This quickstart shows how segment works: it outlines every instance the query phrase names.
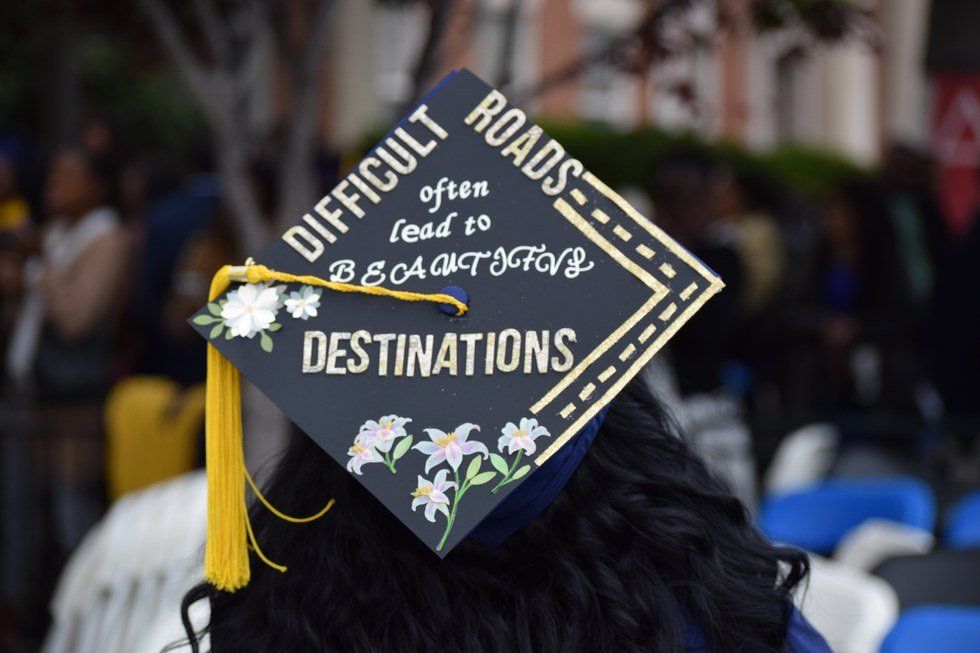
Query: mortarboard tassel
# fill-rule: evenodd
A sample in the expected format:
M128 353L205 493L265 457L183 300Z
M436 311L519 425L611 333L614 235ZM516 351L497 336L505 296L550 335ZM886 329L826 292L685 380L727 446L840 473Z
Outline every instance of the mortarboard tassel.
M299 518L286 515L272 506L259 490L244 464L240 377L237 368L209 342L207 348L206 412L205 419L207 486L207 529L205 553L205 579L219 590L233 592L247 585L250 579L248 552L249 543L261 561L283 573L287 568L269 560L260 549L249 521L245 493L246 481L261 503L277 517L292 523L307 523L325 515L335 502L331 499L316 515ZM367 286L327 281L314 276L290 274L271 270L261 265L247 264L243 266L223 266L213 277L209 293L209 301L215 301L226 291L232 281L254 283L269 281L294 282L322 287L339 292L348 292L390 297L404 301L425 301L456 306L458 316L467 313L467 306L452 296L440 293L417 293L392 290L378 286Z
M206 411L205 418L207 486L207 528L205 558L205 579L219 590L234 591L249 583L250 573L246 540L246 530L250 531L245 498L245 485L240 380L238 371L211 343L207 344ZM209 301L217 299L230 286L232 266L225 265L214 275L210 288Z

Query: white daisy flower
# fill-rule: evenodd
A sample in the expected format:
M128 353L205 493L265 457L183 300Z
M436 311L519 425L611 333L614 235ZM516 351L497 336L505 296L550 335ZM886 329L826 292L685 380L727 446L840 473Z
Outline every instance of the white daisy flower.
M224 320L225 325L231 329L233 335L237 337L252 338L259 332L266 329L275 322L279 306L279 288L271 287L264 283L252 284L242 284L239 288L228 293L227 300L221 310L221 316Z
M295 318L306 320L310 317L316 317L318 313L317 309L319 308L321 294L312 287L307 285L302 287L299 291L292 291L284 303L287 311Z

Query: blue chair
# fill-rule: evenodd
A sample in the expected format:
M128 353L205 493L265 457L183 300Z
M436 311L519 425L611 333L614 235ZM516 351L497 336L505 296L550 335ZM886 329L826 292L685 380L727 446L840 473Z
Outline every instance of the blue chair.
M791 544L819 554L830 554L845 533L870 518L883 518L930 531L934 528L936 511L934 495L926 484L914 478L899 477L888 479L858 480L832 479L805 490L768 497L760 508L760 522L763 530L772 540Z
M880 653L920 653L932 651L946 653L975 653L980 650L980 607L942 606L937 605L914 608L903 613L896 624L883 643Z
M959 549L965 548L980 547L980 490L967 495L954 506L947 521L945 535L945 541L948 547Z

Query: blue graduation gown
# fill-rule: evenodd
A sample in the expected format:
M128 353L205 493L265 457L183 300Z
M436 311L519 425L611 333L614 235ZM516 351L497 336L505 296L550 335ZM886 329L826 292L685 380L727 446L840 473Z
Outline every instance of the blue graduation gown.
M796 608L791 606L786 639L786 653L832 653L831 649L824 639ZM700 628L689 620L687 630L685 634L685 647L688 653L722 653L713 651L708 645L706 638Z

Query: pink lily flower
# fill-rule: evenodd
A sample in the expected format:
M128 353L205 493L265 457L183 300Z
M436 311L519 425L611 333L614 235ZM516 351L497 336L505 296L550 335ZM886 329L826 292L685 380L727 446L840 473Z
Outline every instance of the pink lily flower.
M464 423L451 432L447 433L438 429L430 428L424 429L431 441L423 441L416 444L413 448L429 456L425 468L426 473L443 461L447 461L453 470L457 471L465 454L482 453L485 459L490 455L485 444L478 441L468 442L467 438L473 430L479 430L479 426L471 423Z
M365 447L372 447L384 453L390 451L396 439L407 435L404 426L412 419L391 415L381 417L378 421L368 420L361 426L355 441Z
M533 418L521 418L519 427L510 421L501 430L502 435L498 440L498 450L503 453L506 448L508 453L512 454L519 450L523 450L525 454L532 455L536 450L535 440L542 436L549 437L550 433L546 428L538 424L537 420Z
M444 491L456 487L456 482L447 481L448 470L443 469L436 474L434 481L430 482L421 476L418 476L418 488L410 494L414 497L411 510L415 511L418 506L425 505L425 516L428 521L435 522L435 515L436 511L442 512L448 519L449 515L448 507L450 502Z
M351 458L346 466L348 471L358 475L362 475L361 467L365 464L383 462L383 458L377 452L373 447L366 447L355 442L347 453Z

